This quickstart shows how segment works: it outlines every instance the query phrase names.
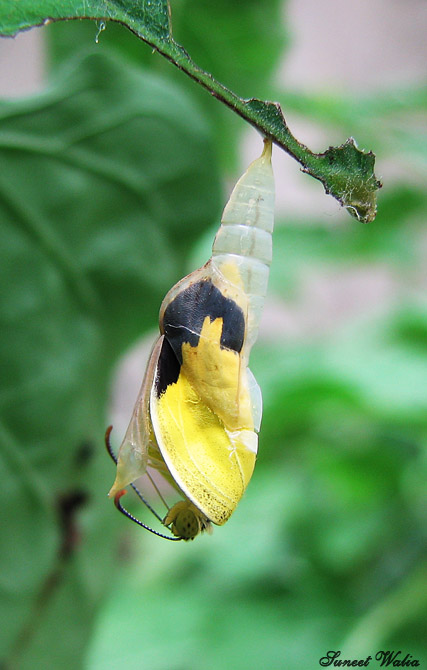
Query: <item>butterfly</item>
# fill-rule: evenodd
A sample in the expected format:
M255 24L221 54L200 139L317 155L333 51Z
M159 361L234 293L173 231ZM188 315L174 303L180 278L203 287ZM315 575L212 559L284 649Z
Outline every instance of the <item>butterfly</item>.
M167 294L161 306L159 318L160 336L153 348L128 428L116 458L110 444L111 427L107 430L106 443L110 454L117 464L116 478L109 494L121 512L148 530L168 539L190 540L215 525L223 525L233 513L251 478L255 465L262 410L262 393L248 366L250 350L256 339L267 288L272 252L272 234L274 222L274 182L271 161L272 142L265 140L262 155L252 163L237 183L225 208L209 261L177 283ZM175 490L180 499L168 511L164 518L157 514L135 485L137 478L155 469ZM142 500L170 533L166 535L150 528L131 515L122 505L121 498L127 485L132 486Z

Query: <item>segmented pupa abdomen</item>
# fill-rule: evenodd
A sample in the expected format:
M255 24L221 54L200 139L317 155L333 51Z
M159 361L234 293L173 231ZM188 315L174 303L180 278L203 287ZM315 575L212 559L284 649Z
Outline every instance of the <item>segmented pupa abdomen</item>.
M266 139L263 154L252 163L237 183L224 210L220 226L213 245L211 262L221 273L223 267L231 263L237 270L237 275L248 301L248 323L245 346L247 353L256 339L260 320L268 285L269 269L272 258L272 235L274 224L274 180L271 162L271 142Z

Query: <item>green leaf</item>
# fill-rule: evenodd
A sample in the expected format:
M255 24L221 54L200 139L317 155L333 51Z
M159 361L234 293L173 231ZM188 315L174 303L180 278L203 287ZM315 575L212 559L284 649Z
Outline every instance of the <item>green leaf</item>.
M113 536L118 523L116 512L106 497L114 472L102 445L108 384L117 356L148 329L155 327L159 304L165 292L183 275L183 258L194 238L219 215L219 181L208 131L194 105L179 88L114 59L92 54L65 67L47 91L34 98L0 103L0 280L2 287L0 302L0 450L4 495L1 527L0 586L9 614L1 625L1 650L22 669L54 667L81 668L80 660L113 560Z
M328 178L320 180L325 184L325 191L329 193L328 184L332 184L331 193L348 209L350 213L362 222L368 222L374 220L376 213L376 190L382 185L376 179L374 173L375 158L372 152L367 154L358 150L352 137L340 147L331 147L321 156L324 166L324 173Z
M11 7L7 0L0 0L0 34L13 35L18 31L54 20L77 18L90 18L104 21L113 20L124 24L148 44L209 91L218 99L292 156L302 165L304 171L322 182L327 193L332 194L358 221L369 222L375 218L376 210L375 192L381 185L374 175L374 157L372 153L366 154L358 149L352 139L336 149L319 154L313 153L293 136L288 127L278 103L266 102L255 98L245 99L237 95L214 79L212 75L195 64L184 48L172 38L168 0L143 0L139 3L128 0L90 0L78 3L70 0L59 3L46 0L25 0Z

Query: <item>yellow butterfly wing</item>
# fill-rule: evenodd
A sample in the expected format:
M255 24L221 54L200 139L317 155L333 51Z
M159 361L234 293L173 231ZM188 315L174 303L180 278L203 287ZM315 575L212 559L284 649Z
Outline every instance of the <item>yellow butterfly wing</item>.
M251 477L256 460L257 440L252 413L251 395L245 365L242 365L246 324L245 295L234 286L229 285L225 278L219 279L208 264L180 282L180 290L165 299L165 307L161 313L162 330L165 334L151 393L150 406L151 419L158 446L172 476L185 495L214 523L223 524L235 509Z

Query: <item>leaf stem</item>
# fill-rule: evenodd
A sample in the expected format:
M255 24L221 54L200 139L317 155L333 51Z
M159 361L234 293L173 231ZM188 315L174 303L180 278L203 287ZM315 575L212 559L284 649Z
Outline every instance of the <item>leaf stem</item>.
M354 140L350 137L341 147L329 147L325 152L317 154L298 141L291 132L284 117L279 103L264 101L255 98L243 99L219 82L210 74L201 69L191 58L184 48L172 39L149 39L146 35L131 29L136 35L209 92L214 97L228 107L301 164L303 171L322 182L326 192L336 198L349 212L352 216L364 223L372 221L376 214L376 190L382 186L376 178L374 172L375 155L371 152L366 153L358 149Z
M300 163L303 171L323 183L326 192L334 197L360 222L371 222L376 216L376 191L381 185L374 175L375 157L372 152L366 153L358 149L354 140L350 138L339 147L330 147L323 153L314 153L295 138L289 129L279 104L254 98L245 99L238 96L197 65L184 48L173 40L168 0L140 0L136 3L129 0L66 0L53 6L45 0L21 0L19 9L15 7L10 11L8 2L0 0L0 34L9 35L36 25L43 25L53 21L88 18L98 20L100 27L106 22L112 20L122 24L152 48L158 52L224 104Z

